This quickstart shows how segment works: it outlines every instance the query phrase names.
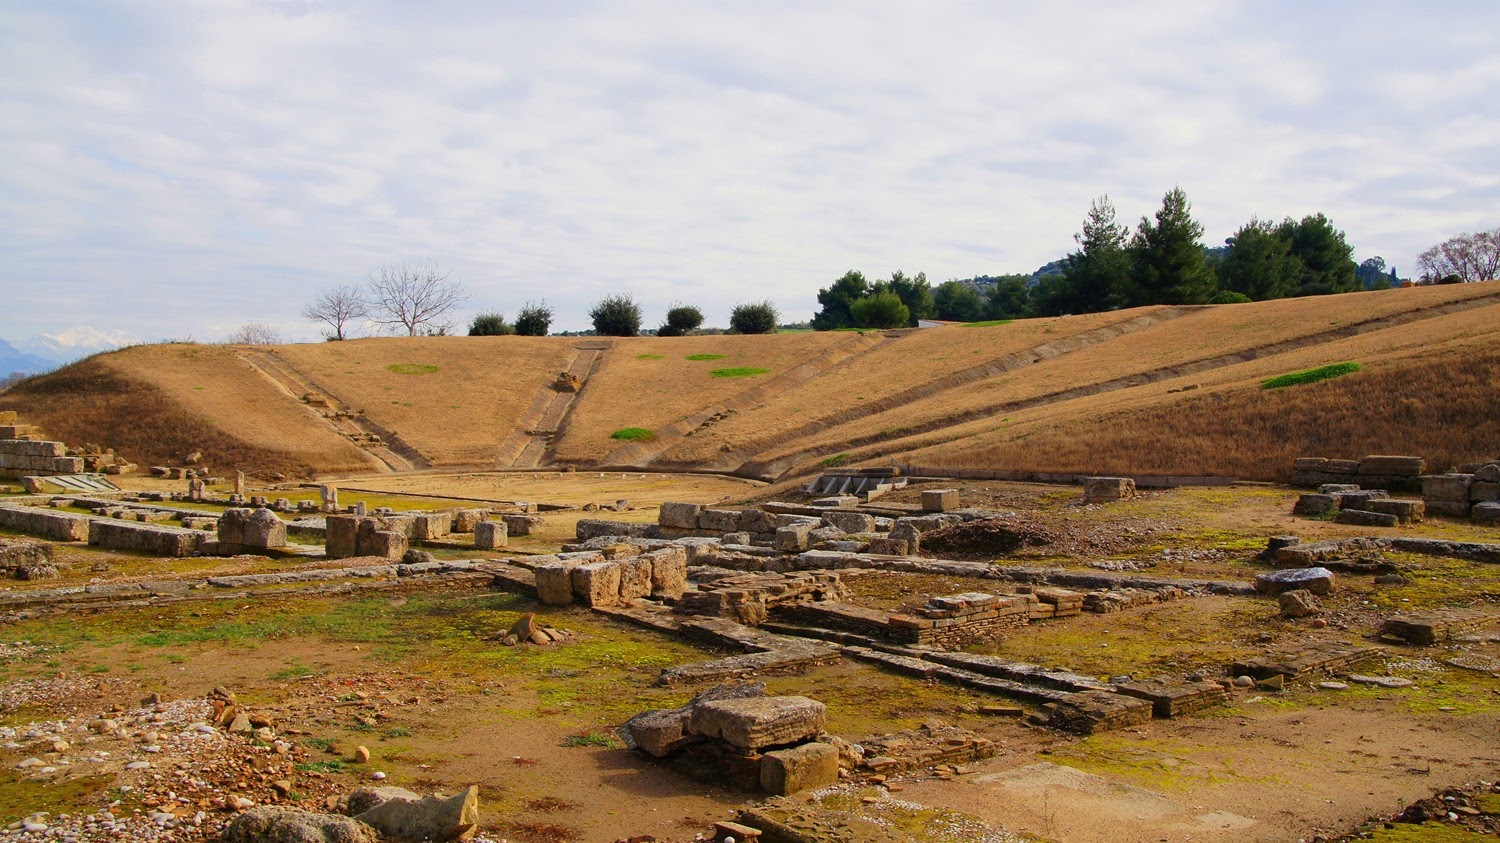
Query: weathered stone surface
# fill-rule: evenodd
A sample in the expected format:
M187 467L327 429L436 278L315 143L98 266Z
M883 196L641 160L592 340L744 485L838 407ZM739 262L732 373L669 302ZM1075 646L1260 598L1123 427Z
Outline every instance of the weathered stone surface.
M1299 457L1294 460L1294 470L1299 471L1320 471L1326 464L1329 459L1321 457Z
M475 835L479 821L478 786L471 786L453 797L430 796L417 798L415 794L392 795L379 804L357 815L354 820L367 824L383 835L405 840L446 841L468 840Z
M1477 524L1489 526L1500 525L1500 503L1494 502L1483 502L1474 506L1471 511L1471 519Z
M1416 476L1422 475L1427 467L1424 458L1413 456L1369 455L1360 460L1357 473L1363 475Z
M1299 497L1293 509L1293 514L1314 517L1321 517L1335 513L1338 508L1337 498L1332 494L1316 493L1318 494L1304 494Z
M888 534L887 538L905 542L908 554L914 555L920 552L921 531L911 519L903 518L897 521Z
M938 489L936 490L922 490L921 495L921 505L923 510L929 512L946 512L959 508L960 504L959 497L959 489Z
M240 508L225 509L217 524L217 539L220 545L229 548L237 548L244 545L245 523L254 510Z
M620 733L630 747L639 749L656 758L663 758L693 739L686 731L691 708L685 706L677 709L653 710L637 714L620 727Z
M660 526L684 529L697 529L699 516L703 509L701 505L689 503L675 502L664 502L659 509L658 522Z
M1398 527L1399 519L1396 515L1356 509L1343 509L1338 512L1334 519L1336 523L1349 525L1379 527Z
M650 582L651 594L679 599L685 591L687 586L687 575L688 553L686 548L674 547L660 549L646 554L644 558L651 563Z
M227 826L219 839L223 843L378 843L378 835L374 828L347 817L316 813L278 806L257 806L235 817Z
M1482 482L1477 480L1470 486L1470 502L1487 502L1500 501L1500 483L1492 482Z
M0 527L42 538L63 542L88 541L90 528L90 520L83 516L67 513L60 513L34 507L0 505Z
M1092 690L1070 694L1065 700L1044 705L1048 725L1054 728L1085 734L1116 730L1150 722L1155 707L1151 701L1101 690Z
M1500 483L1500 462L1491 462L1477 468L1473 475L1474 482L1495 483Z
M1422 477L1422 494L1424 499L1430 502L1439 501L1468 502L1470 487L1473 481L1473 474L1445 474L1443 475L1431 475Z
M753 533L774 533L778 527L776 514L759 509L750 509L741 511L739 525L741 530Z
M452 514L445 512L437 513L418 513L413 516L413 534L412 538L423 541L441 538L450 534L452 522Z
M357 542L359 528L362 518L354 515L328 515L325 522L325 555L331 559L352 557L358 555Z
M245 519L243 544L251 548L264 549L284 547L287 543L287 524L268 509L262 508L253 512Z
M1297 589L1283 592L1278 597L1280 608L1280 613L1283 618L1300 618L1314 616L1321 613L1321 607L1312 591L1305 589Z
M646 536L648 530L652 525L643 523L612 521L597 519L580 519L576 526L576 535L580 542L603 536L642 538Z
M1415 500L1385 499L1387 500L1374 500L1367 502L1366 507L1371 511L1395 516L1401 524L1406 525L1423 521L1425 517L1426 508L1423 501Z
M1363 489L1336 493L1335 494L1340 509L1369 509L1366 505L1369 501L1389 499L1389 491L1381 489Z
M874 532L876 525L874 516L852 511L831 511L824 514L821 520L823 524L836 528L843 534L857 534Z
M610 606L619 604L621 573L619 563L610 561L603 561L576 565L571 572L573 594L587 606Z
M695 705L691 716L690 729L692 733L722 740L742 750L757 750L790 744L815 737L826 725L826 708L822 703L800 696L784 696L710 701Z
M838 783L839 763L839 753L837 747L824 743L812 742L788 749L768 751L762 756L760 764L760 785L762 790L773 795L781 796L832 785Z
M372 519L361 526L359 538L359 555L381 557L394 560L401 560L409 549L409 541L405 534L392 530L375 529L378 525Z
M1120 477L1084 477L1082 481L1084 488L1084 503L1099 503L1119 500L1135 496L1136 491L1134 480L1130 478Z
M508 529L506 521L501 520L497 521L484 521L474 524L475 548L492 550L506 547L508 543Z
M627 601L648 596L652 593L652 561L642 556L636 556L617 560L620 571L619 597L623 600Z
M1471 503L1467 501L1454 501L1434 499L1425 499L1424 502L1427 515L1465 519L1470 517Z
M802 552L808 550L811 544L810 537L813 528L811 524L803 523L778 528L775 534L774 546L776 550L783 552Z
M457 510L453 515L452 526L452 531L458 533L473 533L476 524L489 520L489 509L474 508Z
M565 561L559 561L536 566L533 570L539 602L548 605L567 605L574 602L574 596L571 573L576 563Z
M1345 475L1357 475L1360 461L1355 460L1341 459L1328 459L1319 470L1326 473Z
M539 515L519 514L507 514L501 518L507 529L508 535L515 536L526 536L541 528L545 524L545 519Z
M1255 589L1259 592L1273 596L1278 596L1285 592L1304 588L1316 595L1326 595L1331 591L1333 583L1333 573L1324 567L1285 569L1256 575Z
M910 546L908 540L885 537L876 537L871 540L867 549L868 553L875 555L905 556L910 554Z
M809 502L811 506L817 508L856 508L860 503L860 497L853 495L839 495L815 499Z
M740 513L735 510L724 510L706 509L700 512L697 525L700 529L721 532L734 532L740 530Z
M106 520L95 520L90 527L88 540L90 545L109 549L145 553L161 557L183 557L190 556L197 552L205 539L205 534L201 532L154 524Z

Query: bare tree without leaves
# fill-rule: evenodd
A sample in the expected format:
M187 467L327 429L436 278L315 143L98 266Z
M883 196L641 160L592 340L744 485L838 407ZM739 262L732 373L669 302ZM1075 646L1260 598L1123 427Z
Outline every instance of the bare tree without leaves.
M308 320L324 322L332 330L324 336L333 340L343 340L347 338L346 327L349 323L364 319L370 314L370 307L358 285L342 285L322 291L315 300L301 311L301 315Z
M1460 234L1430 248L1418 256L1418 266L1425 279L1432 282L1455 276L1464 283L1494 279L1500 271L1500 228L1493 231Z
M246 323L238 328L227 337L225 343L230 344L261 345L274 345L280 342L279 334L272 326L262 323Z
M381 324L405 330L408 336L437 333L445 334L456 325L452 315L454 308L469 297L459 282L450 278L452 271L441 271L434 262L416 265L399 263L383 266L369 278L369 303L374 319Z

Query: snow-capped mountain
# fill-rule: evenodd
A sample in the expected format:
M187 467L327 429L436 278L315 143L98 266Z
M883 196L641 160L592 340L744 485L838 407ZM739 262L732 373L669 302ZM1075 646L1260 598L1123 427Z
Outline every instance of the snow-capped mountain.
M88 326L78 326L53 335L41 335L33 336L17 344L21 351L59 363L67 363L92 354L117 348L141 341L126 331L103 332Z
M0 377L4 377L13 373L35 374L53 369L57 366L53 361L39 356L25 353L3 340L0 340Z

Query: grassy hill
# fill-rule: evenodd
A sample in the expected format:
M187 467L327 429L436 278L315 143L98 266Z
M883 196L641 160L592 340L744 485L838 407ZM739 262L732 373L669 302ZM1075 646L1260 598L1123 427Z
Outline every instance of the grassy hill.
M1500 447L1500 281L1237 305L1149 308L983 326L880 332L596 340L507 337L386 338L274 347L166 345L136 347L98 356L0 393L0 404L71 443L101 442L142 463L169 463L200 449L214 466L306 476L433 468L500 468L515 465L526 441L529 464L720 470L775 479L813 471L827 460L1080 472L1217 474L1284 480L1296 455L1421 454L1438 468L1495 456ZM1345 361L1361 369L1331 380L1264 390L1266 378ZM583 379L577 394L555 392L553 380L565 370Z

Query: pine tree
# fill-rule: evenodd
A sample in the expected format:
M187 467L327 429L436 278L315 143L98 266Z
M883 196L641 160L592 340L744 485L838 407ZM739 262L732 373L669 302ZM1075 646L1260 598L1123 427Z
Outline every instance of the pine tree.
M1215 293L1215 279L1207 264L1204 249L1199 241L1204 229L1191 215L1191 206L1181 187L1175 187L1164 196L1162 206L1153 220L1143 217L1130 246L1132 271L1130 292L1127 303L1131 305L1166 304L1198 304L1206 302Z

